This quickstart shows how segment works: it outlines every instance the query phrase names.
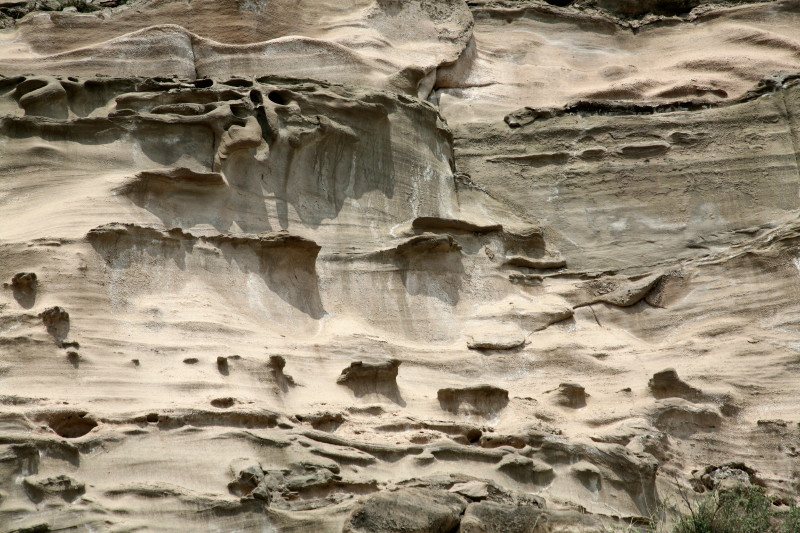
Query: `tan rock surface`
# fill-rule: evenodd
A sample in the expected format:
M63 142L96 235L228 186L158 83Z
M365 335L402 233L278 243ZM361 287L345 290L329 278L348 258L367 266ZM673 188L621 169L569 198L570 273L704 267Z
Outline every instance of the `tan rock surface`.
M80 4L89 14L36 4L0 5L0 300L0 532L64 530L87 531L506 531L597 532L622 521L642 521L678 490L709 490L747 479L786 501L797 498L800 229L800 6L797 1L702 3L649 2L647 10L622 0L568 2L385 0L350 2L131 0Z

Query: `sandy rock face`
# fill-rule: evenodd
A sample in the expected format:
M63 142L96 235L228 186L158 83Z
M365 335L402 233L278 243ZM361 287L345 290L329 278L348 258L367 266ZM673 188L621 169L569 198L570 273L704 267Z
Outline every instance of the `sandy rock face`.
M800 273L800 15L796 1L571 0L413 0L303 1L51 0L44 2L0 2L0 495L0 531L57 531L549 532L592 532L649 519L666 499L746 484L762 486L780 503L798 498L798 350Z
M448 492L428 489L410 488L391 493L383 493L367 498L355 509L343 531L347 533L363 533L405 531L416 533L445 533L453 530L459 526L460 517L466 506L466 502L461 496Z

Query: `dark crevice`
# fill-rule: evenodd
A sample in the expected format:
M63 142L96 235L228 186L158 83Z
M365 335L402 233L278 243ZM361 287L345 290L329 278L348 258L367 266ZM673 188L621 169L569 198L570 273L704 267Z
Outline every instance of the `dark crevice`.
M252 102L256 105L260 105L263 104L263 98L260 91L256 89L254 89L249 92L249 97Z
M62 412L53 414L48 421L48 425L55 433L64 438L77 438L86 435L99 424L85 412Z
M90 13L100 11L105 8L112 8L125 5L129 0L102 0L98 1L82 0L51 0L46 2L40 1L30 1L8 2L0 8L0 17L5 16L16 20L34 12L58 12L73 7L80 13Z
M288 105L291 101L290 95L285 91L272 90L267 96L269 100L276 104L281 105Z
M695 0L545 0L546 4L537 4L529 1L509 0L490 1L469 1L468 5L474 14L481 13L511 23L515 18L526 17L541 19L552 19L556 18L582 25L587 24L611 25L628 30L635 34L644 26L671 26L716 18L725 9L737 6L753 5L764 3L750 0L713 0L709 1ZM778 3L779 0L766 0Z
M194 72L193 80L197 81L199 77L200 78L197 67L197 56L195 50L195 44L193 36L189 34L189 41L192 58L192 64Z

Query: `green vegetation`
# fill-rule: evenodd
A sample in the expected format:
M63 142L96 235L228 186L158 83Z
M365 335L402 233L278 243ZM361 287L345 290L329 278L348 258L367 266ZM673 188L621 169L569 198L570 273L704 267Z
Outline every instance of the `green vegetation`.
M684 509L678 512L678 517L669 524L663 519L652 519L654 526L650 528L639 528L631 527L623 530L627 532L656 533L800 533L800 507L793 505L787 509L774 506L771 498L760 487L741 485L733 489L724 491L713 491L698 501L692 502L684 495ZM666 508L656 515L662 517L666 516Z
M773 519L772 502L761 488L749 486L741 486L734 490L723 492L714 492L700 501L698 505L690 508L689 513L682 516L674 527L674 533L770 533L777 530L772 527Z
M800 507L792 506L789 511L785 516L783 520L783 529L782 533L796 533L800 532Z

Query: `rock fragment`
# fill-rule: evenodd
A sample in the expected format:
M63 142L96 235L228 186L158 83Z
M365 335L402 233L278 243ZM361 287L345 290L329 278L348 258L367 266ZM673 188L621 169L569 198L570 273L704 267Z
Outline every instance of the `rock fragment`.
M708 490L716 490L720 491L733 490L742 486L759 485L763 485L763 480L759 479L756 470L741 462L734 462L721 465L711 465L707 466L692 478L692 482L696 491L701 492Z
M296 386L296 383L292 376L284 373L284 369L286 365L286 361L284 357L279 355L271 355L268 365L272 376L278 388L283 392L287 392L292 387Z
M236 479L228 484L229 491L234 495L244 499L249 499L261 501L266 505L270 505L271 497L269 490L265 482L265 478L264 473L259 465L252 465L239 471Z
M23 479L22 483L25 490L31 500L37 503L48 497L57 497L62 499L67 502L72 502L85 493L85 484L67 475L57 475L59 476L48 477L34 476Z
M59 342L64 340L69 332L70 324L70 317L68 312L60 306L56 306L45 309L39 315L49 334L55 338Z
M368 497L353 510L344 528L342 533L395 533L399 531L406 533L449 533L458 529L461 515L468 504L463 497L447 491L421 488L406 488L392 492L384 491Z
M11 283L12 288L17 290L26 291L35 289L37 284L37 274L30 272L23 272L15 274L12 278Z
M551 531L550 522L547 512L537 506L529 505L513 505L503 504L487 501L470 504L467 508L461 522L459 533L547 533Z
M491 416L503 409L509 402L508 391L488 384L462 388L450 388L440 389L437 394L440 405L443 409L455 414Z
M558 405L575 409L585 407L587 404L586 400L589 395L586 392L584 387L575 383L561 383L555 391L554 402Z
M344 369L337 380L337 384L343 385L351 389L356 397L381 396L389 399L397 403L401 402L400 393L396 381L401 360L391 359L387 361L374 363L365 363L361 361L354 362L348 367Z
M472 350L487 351L495 350L502 351L514 350L525 345L526 337L524 332L518 328L499 328L492 325L488 325L485 327L481 327L479 331L473 332L467 340L467 347Z
M703 395L702 391L691 386L679 378L677 371L673 368L668 368L654 374L648 385L654 397L658 399L673 397L683 398L690 401L696 401L702 399Z

